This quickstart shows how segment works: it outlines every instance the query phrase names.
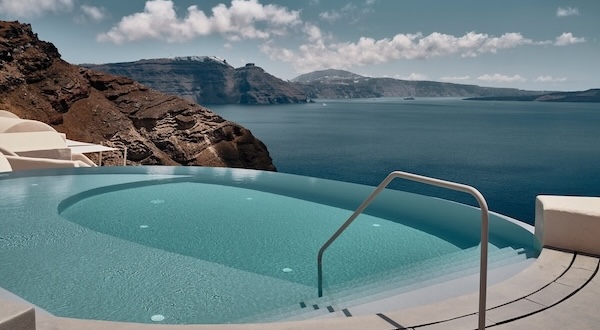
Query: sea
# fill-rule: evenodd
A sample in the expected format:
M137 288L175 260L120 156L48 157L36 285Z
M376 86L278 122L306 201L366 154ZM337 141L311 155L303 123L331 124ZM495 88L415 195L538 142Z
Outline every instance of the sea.
M372 99L316 99L315 103L280 105L207 105L212 111L251 130L254 135L266 144L277 170L281 172L376 186L392 171L399 170L470 185L479 190L485 197L491 210L530 224L534 224L536 195L551 195L600 196L600 103L567 103L492 101L471 101L458 98L418 98L412 101L399 98L377 98ZM477 205L471 196L397 179L389 187L391 188L448 199L471 205Z

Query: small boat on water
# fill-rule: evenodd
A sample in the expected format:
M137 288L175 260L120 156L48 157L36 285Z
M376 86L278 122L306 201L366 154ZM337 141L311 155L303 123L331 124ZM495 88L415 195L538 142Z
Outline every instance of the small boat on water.
M415 100L415 98L413 97L405 97L404 100Z

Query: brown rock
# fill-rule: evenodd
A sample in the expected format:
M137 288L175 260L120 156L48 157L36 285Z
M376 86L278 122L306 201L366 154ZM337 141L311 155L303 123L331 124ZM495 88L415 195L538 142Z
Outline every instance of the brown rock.
M268 170L275 170L266 147L247 130L236 123L230 122L201 106L181 98L161 93L127 78L114 76L71 65L60 59L60 55L52 44L38 40L30 25L0 21L0 108L13 112L22 118L38 120L49 124L72 139L128 148L128 164L196 165L238 167ZM122 163L121 155L105 155L105 163L114 164Z

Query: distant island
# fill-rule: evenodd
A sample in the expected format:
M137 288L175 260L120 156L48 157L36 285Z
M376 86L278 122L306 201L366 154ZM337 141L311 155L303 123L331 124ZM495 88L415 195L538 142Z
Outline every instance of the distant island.
M512 88L498 88L431 81L417 81L388 78L376 78L359 75L348 71L332 69L315 71L301 75L289 81L279 79L252 63L239 68L233 68L226 60L212 56L187 56L171 58L146 59L133 62L96 64L83 64L88 68L133 79L161 92L180 96L200 104L270 104L303 103L316 99L335 99L400 97L409 100L419 97L462 97L471 100L503 100L571 102L597 102L597 96L583 97L588 92L563 92L531 91Z
M536 95L524 96L503 96L481 97L474 97L468 98L465 100L492 101L526 101L549 102L600 102L600 89L590 89L586 91L566 92L556 92Z
M310 99L321 98L368 98L391 97L413 98L420 97L472 97L505 96L515 97L541 95L542 91L529 91L512 88L496 88L471 85L448 83L432 81L423 81L403 80L391 78L377 78L362 76L348 71L332 69L326 69L301 75L291 80L295 84L306 93Z
M213 56L188 56L183 57L148 59L130 62L99 64L82 64L87 68L111 74L128 77L152 88L165 93L179 96L200 104L275 104L304 103L308 101L305 93L295 85L271 75L253 63L247 63L244 67L234 68L224 59Z
M322 98L342 99L349 98L369 98L392 97L412 98L423 97L504 97L539 96L542 91L528 91L510 88L496 88L429 81L411 81L388 78L375 78L362 76L348 71L331 69L312 72L298 76L290 81L286 81L273 76L253 63L239 68L232 67L226 60L211 56L187 56L171 58L146 59L133 62L96 64L87 64L81 65L91 69L130 78L162 92L180 96L200 104L270 104L303 103Z

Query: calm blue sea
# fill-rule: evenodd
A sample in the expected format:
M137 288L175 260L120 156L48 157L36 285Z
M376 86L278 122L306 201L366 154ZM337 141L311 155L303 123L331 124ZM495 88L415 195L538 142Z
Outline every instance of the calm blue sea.
M411 101L394 98L316 101L318 103L269 106L213 105L208 107L225 118L242 124L267 145L278 171L376 186L391 171L400 170L471 185L480 190L487 199L490 209L529 223L534 221L536 195L551 194L600 196L600 104L586 103L487 102L445 98L418 99ZM393 184L393 188L446 198L474 205L472 197L399 180Z

